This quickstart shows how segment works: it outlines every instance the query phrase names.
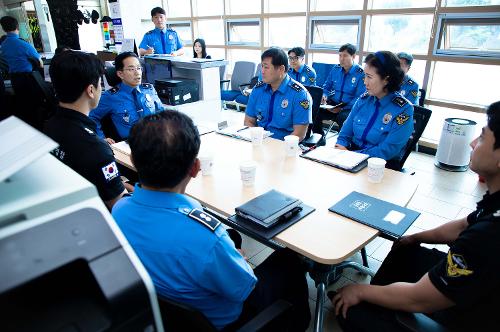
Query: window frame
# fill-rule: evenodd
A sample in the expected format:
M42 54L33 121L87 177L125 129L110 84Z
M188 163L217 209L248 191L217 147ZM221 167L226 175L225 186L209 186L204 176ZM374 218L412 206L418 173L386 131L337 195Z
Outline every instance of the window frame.
M225 31L226 39L226 46L260 46L262 41L261 40L261 28L262 24L261 19L256 17L257 18L237 19L228 19L224 20ZM256 26L259 28L259 32L258 41L254 42L249 42L231 41L231 27L233 24L238 25L243 25ZM248 24L253 23L255 24Z
M192 45L193 41L193 29L192 22L188 20L172 21L168 20L170 21L167 21L166 27L177 31L177 29L176 28L180 26L183 27L189 26L190 32L190 39L188 40L181 40L184 44L185 45Z
M357 23L358 30L357 35L357 40L355 45L359 50L359 46L361 35L362 15L347 15L345 16L313 16L309 18L309 39L310 37L308 48L310 50L337 50L343 45L319 44L314 44L314 30L317 22L332 22L335 26L335 22L344 23L336 25L354 25L346 23Z

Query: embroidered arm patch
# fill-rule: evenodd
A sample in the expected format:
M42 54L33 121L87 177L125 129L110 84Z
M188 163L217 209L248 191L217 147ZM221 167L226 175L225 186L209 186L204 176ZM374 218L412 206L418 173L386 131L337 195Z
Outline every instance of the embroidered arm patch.
M397 116L396 121L398 125L402 125L410 118L406 113L402 113Z
M307 110L309 107L309 101L307 99L302 101L301 100L300 104L303 108Z

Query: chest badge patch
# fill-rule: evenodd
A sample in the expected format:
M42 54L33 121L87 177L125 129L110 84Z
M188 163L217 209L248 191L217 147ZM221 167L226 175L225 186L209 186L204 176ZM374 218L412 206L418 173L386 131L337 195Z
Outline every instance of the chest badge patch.
M388 124L392 119L392 114L390 113L386 113L383 118L383 124Z
M351 81L352 81L352 83L353 85L356 81L356 77L353 77Z
M171 40L173 39L173 35L170 34L169 37L170 41Z
M287 99L283 99L281 103L281 107L283 108L287 108L288 104L289 103Z
M468 276L474 273L473 272L473 271L468 269L467 263L463 257L463 256L457 254L453 254L449 250L447 257L447 274L449 277L453 277Z
M301 82L305 82L306 78L303 76L302 75Z
M116 164L114 161L104 167L102 167L102 171L104 175L105 180L108 182L115 178L119 176L119 172Z
M304 109L308 109L309 107L309 102L308 100L304 100L300 102L300 104Z
M129 123L130 118L128 114L129 113L125 114L123 117L123 120L127 123Z

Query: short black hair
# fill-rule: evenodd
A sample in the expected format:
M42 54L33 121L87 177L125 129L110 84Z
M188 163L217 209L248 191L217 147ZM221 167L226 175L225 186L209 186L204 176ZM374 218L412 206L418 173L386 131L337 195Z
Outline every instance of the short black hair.
M205 40L201 38L197 38L193 43L193 54L195 59L197 56L196 52L194 51L194 47L197 42L199 42L202 48L202 58L206 58L207 57L206 46Z
M489 106L486 111L487 117L487 125L489 129L493 132L495 138L494 149L496 149L500 148L500 101L497 101Z
M385 88L386 88L388 92L392 92L399 91L404 78L404 72L401 67L399 60L392 52L388 51L378 51L378 52L370 54L366 57L365 62L368 65L375 68L379 76L383 79L387 78L388 82Z
M160 7L156 7L151 10L151 17L153 17L158 14L161 14L166 15L166 13L164 9Z
M281 48L275 47L271 47L262 53L261 57L261 61L262 61L266 58L272 58L271 62L274 67L278 67L282 65L285 67L285 72L288 71L288 60L287 55Z
M19 26L17 19L11 16L5 16L0 19L0 24L2 27L2 28L6 33L9 32L15 31Z
M299 57L303 57L305 54L305 50L301 47L293 47L288 51L288 55L290 55L291 52L295 53L295 55Z
M124 65L124 60L130 57L138 58L137 54L133 53L135 52L125 52L121 53L117 56L116 57L114 61L115 69L117 71L123 71Z
M172 188L179 184L187 175L198 154L200 146L200 139L199 134L191 118L184 114L177 111L164 111L144 117L136 123L131 130L128 140L131 150L131 158L138 173L139 181L143 184L155 188Z
M348 53L352 56L354 56L356 53L357 49L355 45L348 43L343 45L339 48L339 53L342 52L346 51Z
M78 51L69 50L56 55L52 58L49 70L52 84L59 101L67 103L72 103L76 101L90 84L97 88L101 77L104 73L104 68L103 63L99 60L95 54Z

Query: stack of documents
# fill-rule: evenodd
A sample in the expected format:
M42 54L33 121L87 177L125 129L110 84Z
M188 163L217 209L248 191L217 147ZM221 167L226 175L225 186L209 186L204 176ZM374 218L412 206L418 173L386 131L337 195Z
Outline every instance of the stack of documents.
M354 172L358 171L366 166L364 162L369 158L369 154L364 154L352 151L337 149L331 146L320 146L302 154L301 156L305 158L349 171ZM364 166L360 168L358 166Z
M251 137L249 127L245 126L231 126L226 128L218 130L217 129L217 133L223 135L247 141L251 141ZM264 131L264 138L266 138L272 135L273 135L273 133L269 131Z

